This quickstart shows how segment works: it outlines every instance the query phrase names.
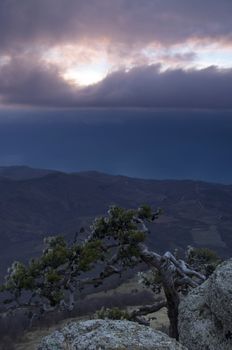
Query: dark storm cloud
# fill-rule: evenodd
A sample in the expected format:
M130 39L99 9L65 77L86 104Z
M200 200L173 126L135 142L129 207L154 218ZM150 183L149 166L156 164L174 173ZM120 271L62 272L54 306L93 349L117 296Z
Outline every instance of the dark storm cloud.
M3 103L14 105L44 106L77 107L163 107L190 108L232 108L232 101L231 97L232 85L232 69L218 69L215 67L199 70L185 70L179 69L160 72L160 66L155 65L135 68L130 70L129 72L121 71L116 72L108 76L101 82L92 86L78 89L77 87L71 86L60 77L56 69L52 66L43 66L37 61L14 59L11 63L3 67L0 71L0 93Z
M187 39L198 40L217 41L228 45L232 43L232 27L231 22L232 0L198 0L192 1L176 0L52 0L0 0L0 99L1 105L60 106L64 107L95 106L122 106L220 108L232 108L230 93L232 86L232 71L213 68L196 71L172 70L160 73L158 66L147 66L143 58L138 57L138 67L126 72L118 67L118 72L112 74L96 85L79 89L65 82L58 67L46 64L42 57L49 49L57 45L65 44L70 43L78 46L83 41L97 43L105 40L109 42L109 53L117 52L118 58L137 55L136 47L144 48L148 43L156 43L169 47L178 43L184 43ZM192 52L160 52L156 49L160 61L181 62L194 61L196 54ZM6 65L1 59L9 60Z
M175 70L170 70L160 73L158 66L147 66L133 69L127 73L123 72L118 72L108 77L102 82L94 86L89 88L88 100L90 104L116 106L118 105L123 106L161 107L212 108L232 108L231 92L232 90L232 69L220 70L215 67L211 67L201 70L191 70L187 71L179 69Z
M57 70L53 67L44 65L30 57L24 57L23 59L17 58L12 59L11 63L0 68L0 93L2 104L39 105L44 106L54 105L59 106L61 102L62 106L72 103L73 90L64 80L60 78Z
M43 45L73 41L84 38L98 39L100 37L108 37L115 42L141 45L151 42L157 41L168 45L184 41L190 38L204 38L232 40L232 29L231 22L232 0L197 0L193 1L179 0L92 0L88 1L78 0L1 0L0 5L0 50L17 51L21 46L38 44Z

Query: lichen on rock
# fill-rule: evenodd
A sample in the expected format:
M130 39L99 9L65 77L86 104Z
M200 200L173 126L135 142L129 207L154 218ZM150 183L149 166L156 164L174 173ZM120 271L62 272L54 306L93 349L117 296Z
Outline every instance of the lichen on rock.
M185 345L191 350L232 350L232 258L220 265L205 283L193 290L181 301L179 309L179 324L180 342Z
M87 320L89 321L73 322L67 325L61 331L56 331L43 339L37 350L115 350L175 350L187 350L183 346L163 333L133 322L118 320Z

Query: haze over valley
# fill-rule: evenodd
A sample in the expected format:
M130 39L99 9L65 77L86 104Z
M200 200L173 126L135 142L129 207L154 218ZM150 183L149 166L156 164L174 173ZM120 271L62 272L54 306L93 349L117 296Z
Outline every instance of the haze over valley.
M16 166L16 167L0 167L0 222L1 246L0 250L1 264L1 276L5 273L8 265L15 260L21 260L26 261L34 256L41 254L44 237L57 234L66 236L70 241L74 239L75 234L83 226L87 229L96 216L105 215L110 205L116 205L128 208L135 208L143 204L148 204L154 209L159 207L163 208L163 213L158 221L150 225L149 245L160 252L164 252L167 248L172 251L178 248L182 253L188 245L212 248L223 256L230 256L232 252L232 186L205 182L185 180L147 180L131 178L123 176L114 176L96 172L65 173L51 170L43 170Z

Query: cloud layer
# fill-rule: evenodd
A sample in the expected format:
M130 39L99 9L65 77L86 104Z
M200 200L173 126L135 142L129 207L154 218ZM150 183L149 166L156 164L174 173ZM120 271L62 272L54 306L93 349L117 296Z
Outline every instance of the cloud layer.
M204 50L204 46L218 50L219 60L223 58L220 49L232 50L232 26L231 22L232 0L207 0L203 1L169 0L93 0L89 1L79 0L1 0L0 6L0 105L15 105L73 107L105 106L148 107L224 108L232 108L230 93L232 86L232 65L227 69L214 67L202 68L208 65L204 63L201 68L193 66L200 53L194 49ZM76 86L64 78L70 70L81 69L80 64L92 62L99 60L103 72L108 71L108 75L104 74L101 82L85 88ZM73 49L67 53L64 49L69 44Z
M232 108L232 101L231 97L232 85L232 69L220 70L214 67L210 67L202 70L168 70L161 73L160 66L147 66L134 68L129 71L120 71L113 73L108 76L100 83L84 88L78 88L70 85L61 78L53 67L47 67L41 66L38 61L33 63L17 60L13 60L10 65L5 66L0 73L0 93L2 97L2 102L6 104L31 105L41 106L80 107L151 107L186 108Z
M89 1L79 0L34 0L2 0L0 4L0 36L1 48L9 48L30 43L38 42L42 44L47 43L77 40L85 38L98 39L99 37L108 38L116 43L142 44L155 41L168 44L174 44L192 38L207 38L228 40L231 45L232 39L231 24L232 2L228 0L197 0L193 1L179 0L105 0L93 0Z

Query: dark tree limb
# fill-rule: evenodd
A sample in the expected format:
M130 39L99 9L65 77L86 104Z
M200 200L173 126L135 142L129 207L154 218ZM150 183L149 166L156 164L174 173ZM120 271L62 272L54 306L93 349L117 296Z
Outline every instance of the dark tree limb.
M157 302L151 305L146 305L139 308L133 311L130 316L131 316L132 320L135 317L140 316L144 316L158 311L164 307L168 306L167 305L167 302L163 300L158 302Z

